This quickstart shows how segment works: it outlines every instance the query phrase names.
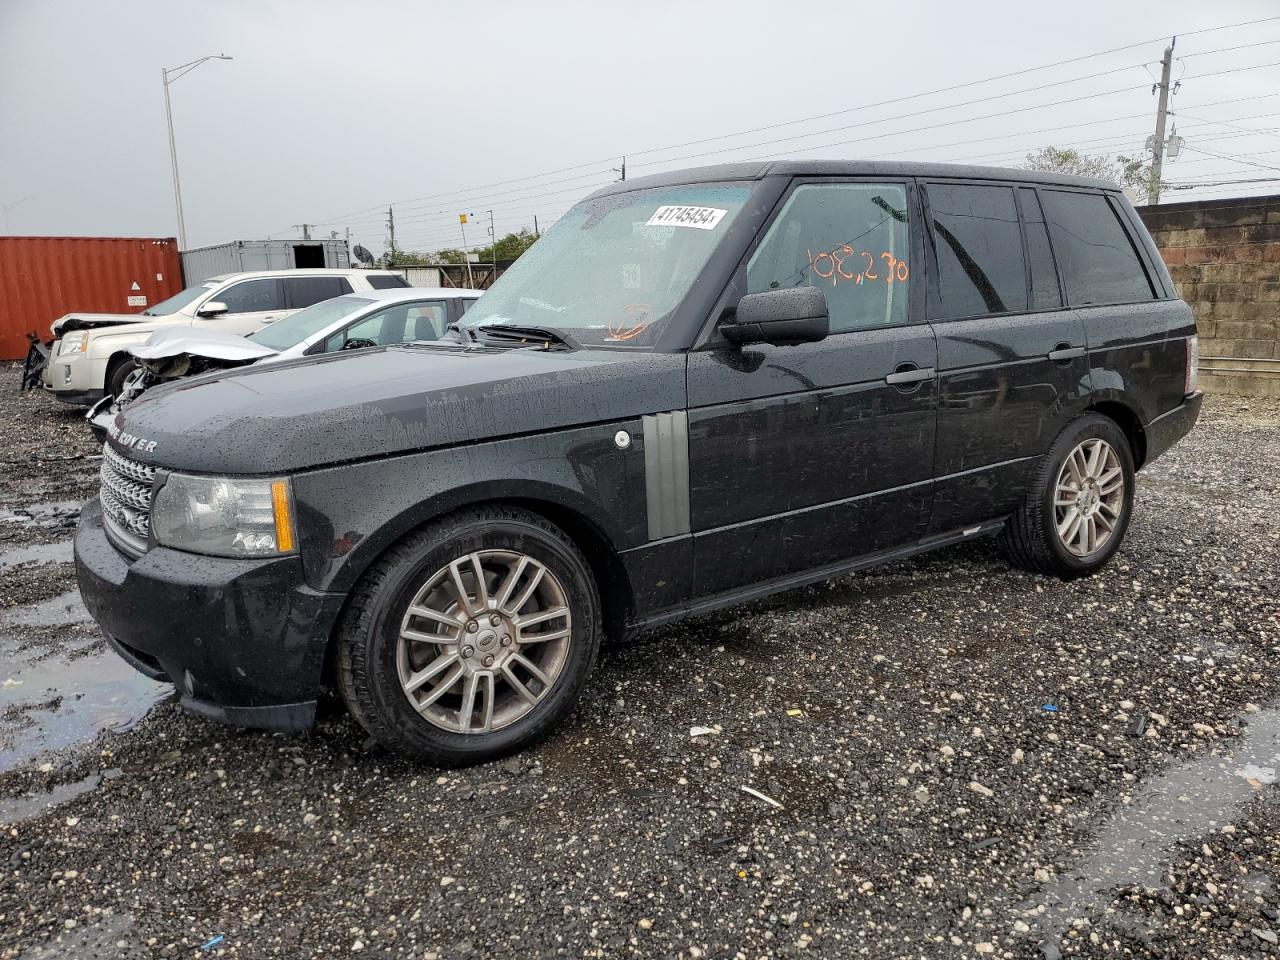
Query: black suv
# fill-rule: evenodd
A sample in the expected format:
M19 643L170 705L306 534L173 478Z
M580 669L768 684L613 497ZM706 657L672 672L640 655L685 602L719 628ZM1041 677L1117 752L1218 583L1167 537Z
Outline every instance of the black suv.
M100 498L85 507L74 545L83 598L121 656L150 676L175 682L187 709L236 724L282 729L309 727L326 678L338 688L356 719L381 742L439 763L475 762L531 743L565 715L585 685L601 640L986 534L998 535L1015 564L1065 578L1091 573L1114 556L1131 517L1135 472L1184 435L1198 417L1195 326L1136 213L1111 183L998 169L876 162L784 162L718 166L614 184L576 205L479 300L447 339L221 372L152 390L115 418L105 450Z

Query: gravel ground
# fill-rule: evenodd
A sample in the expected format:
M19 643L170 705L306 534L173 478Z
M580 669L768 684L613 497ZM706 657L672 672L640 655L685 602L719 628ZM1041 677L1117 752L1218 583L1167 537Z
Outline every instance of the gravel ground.
M546 744L503 762L444 774L382 753L335 710L307 737L236 731L186 716L154 689L124 704L138 715L65 735L67 708L38 709L41 696L57 695L77 652L106 669L92 624L75 623L70 565L42 554L4 569L0 650L49 687L0 690L0 958L120 956L709 957L1280 957L1280 670L1280 403L1211 397L1196 432L1140 477L1137 512L1118 560L1094 578L1067 584L1010 570L990 543L976 543L725 612L607 650L577 714ZM12 369L0 381L0 505L7 510L86 496L96 461L40 462L49 451L91 458L95 447L75 418L39 397L16 397ZM66 540L65 516L52 509L0 524L0 564ZM4 719L24 703L30 727Z

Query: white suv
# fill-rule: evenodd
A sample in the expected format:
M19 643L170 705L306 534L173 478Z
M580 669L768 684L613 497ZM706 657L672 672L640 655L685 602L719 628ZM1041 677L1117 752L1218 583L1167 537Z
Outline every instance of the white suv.
M247 334L298 310L327 299L359 291L408 286L400 275L389 271L323 269L307 270L296 269L237 273L214 277L138 314L66 314L51 325L54 341L40 379L45 389L62 402L89 405L107 395L118 395L126 377L136 368L136 362L126 348L144 342L154 331L180 325L239 334Z

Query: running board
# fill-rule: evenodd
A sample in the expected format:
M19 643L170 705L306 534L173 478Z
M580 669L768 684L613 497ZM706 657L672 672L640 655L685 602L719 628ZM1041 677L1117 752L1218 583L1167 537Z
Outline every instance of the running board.
M640 632L669 624L691 616L700 615L761 598L776 593L805 586L948 546L998 533L1006 525L1006 518L1001 518L926 538L911 544L873 553L773 579L694 601L685 606L669 609L627 624L626 633L628 637Z

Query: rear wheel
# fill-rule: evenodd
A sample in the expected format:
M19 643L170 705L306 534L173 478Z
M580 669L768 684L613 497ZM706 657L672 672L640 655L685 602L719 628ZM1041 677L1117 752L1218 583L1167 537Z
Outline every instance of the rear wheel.
M1124 433L1111 419L1093 413L1075 420L1059 435L1038 470L1024 504L1008 522L1001 539L1009 558L1019 567L1069 578L1090 574L1108 562L1120 546L1130 520L1134 489L1134 469L1131 449Z
M476 763L528 746L547 733L572 707L594 664L601 636L600 602L589 566L566 534L539 516L512 508L492 507L461 513L425 528L382 558L354 591L338 635L338 687L355 718L382 744L443 765Z

